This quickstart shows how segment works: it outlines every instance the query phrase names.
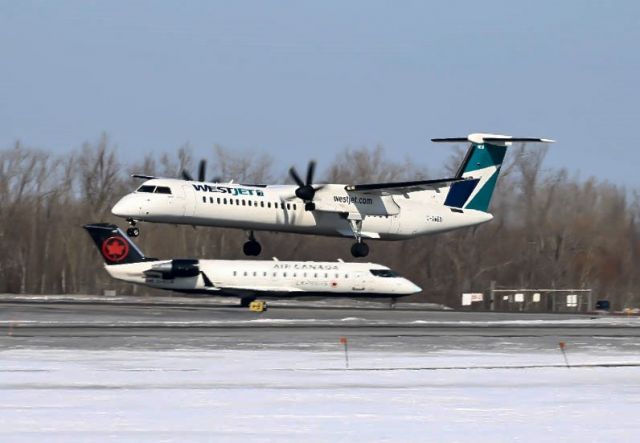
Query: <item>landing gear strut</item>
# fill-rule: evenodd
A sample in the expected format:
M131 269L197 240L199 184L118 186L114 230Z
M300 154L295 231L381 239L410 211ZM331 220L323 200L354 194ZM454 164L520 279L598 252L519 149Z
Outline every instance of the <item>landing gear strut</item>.
M126 230L127 236L132 237L138 237L140 232L138 227L136 227L136 221L133 219L126 219L129 223L130 227Z
M351 252L354 257L366 257L369 252L369 248L367 244L363 242L361 234L362 220L349 219L349 223L354 236L357 242L353 244L351 248Z
M243 244L243 251L245 255L250 256L258 256L261 252L261 246L259 242L255 239L253 231L249 231L249 240Z

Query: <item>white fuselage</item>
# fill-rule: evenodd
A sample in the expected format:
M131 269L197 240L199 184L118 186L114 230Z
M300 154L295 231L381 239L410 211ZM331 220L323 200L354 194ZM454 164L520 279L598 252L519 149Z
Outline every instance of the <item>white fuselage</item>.
M129 264L113 265L104 265L107 272L114 278L125 281L173 291L207 293L218 295L248 296L254 294L267 295L272 294L297 296L301 295L394 296L410 295L421 291L419 287L407 279L399 276L387 267L372 263L325 262L262 260L198 260L199 273L195 276L189 277L164 278L149 271L170 266L172 260L154 260Z
M388 240L397 240L477 225L491 220L493 215L481 211L444 207L445 190L429 189L397 194L382 195L374 193L347 191L344 185L328 184L318 190L314 198L315 210L306 212L303 202L295 196L296 185L260 186L197 182L174 179L152 179L145 182L138 190L123 197L111 210L114 215L139 221L235 228L250 230L263 230L334 236L354 236L349 220L361 220L361 237ZM165 193L157 192L161 187Z

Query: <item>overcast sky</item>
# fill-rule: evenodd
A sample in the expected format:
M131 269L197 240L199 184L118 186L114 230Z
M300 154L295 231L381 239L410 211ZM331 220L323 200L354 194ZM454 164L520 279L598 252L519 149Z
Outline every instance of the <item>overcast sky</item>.
M198 155L207 156L215 142L231 149L269 151L284 168L293 163L301 166L311 157L326 165L346 147L384 145L390 157L409 157L433 170L439 170L451 149L428 142L431 137L458 136L473 132L491 132L558 139L545 163L640 189L640 174L636 173L640 155L635 136L640 120L640 1L467 1L217 1L0 1L0 148L7 148L18 138L28 145L67 153L106 131L121 150L136 159L153 150L172 151L188 140Z

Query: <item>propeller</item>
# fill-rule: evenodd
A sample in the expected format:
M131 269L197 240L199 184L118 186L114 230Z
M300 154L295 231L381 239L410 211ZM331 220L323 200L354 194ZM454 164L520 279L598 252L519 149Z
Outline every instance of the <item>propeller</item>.
M316 209L313 200L316 192L324 187L323 185L313 187L313 179L315 174L316 162L312 160L309 163L307 168L306 181L302 180L293 166L289 170L290 176L298 186L298 187L295 191L296 198L297 197L305 202L305 209L310 210Z
M198 168L198 181L202 182L206 182L206 173L207 163L205 159L201 159L199 163ZM190 181L195 181L192 175L184 168L181 173L181 177L185 180ZM211 180L214 182L219 182L221 178L215 177Z

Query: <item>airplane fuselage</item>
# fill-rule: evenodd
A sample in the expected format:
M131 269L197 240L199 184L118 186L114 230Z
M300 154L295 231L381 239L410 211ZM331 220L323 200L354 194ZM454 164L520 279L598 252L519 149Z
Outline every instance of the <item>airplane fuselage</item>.
M477 210L452 208L443 205L446 192L436 189L420 190L399 194L380 195L376 193L346 191L345 185L328 184L317 191L314 200L315 209L307 212L303 201L295 197L296 185L255 186L225 183L206 183L173 179L152 179L147 181L136 191L123 197L112 210L113 214L128 219L139 221L233 228L248 230L263 230L332 236L353 237L351 223L355 220L361 222L361 238L389 240L399 240L481 224L494 218L489 213Z
M420 292L420 288L407 279L396 274L387 267L371 263L317 262L250 260L194 260L189 264L196 272L190 272L189 267L181 266L186 275L171 275L172 260L156 260L134 263L105 265L105 268L112 277L132 283L141 284L161 289L191 293L207 293L213 295L247 296L258 294L262 296L271 294L281 296L286 295L297 296L304 295L381 296L388 297L408 295Z

